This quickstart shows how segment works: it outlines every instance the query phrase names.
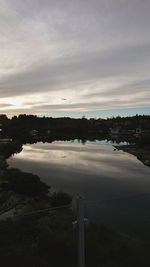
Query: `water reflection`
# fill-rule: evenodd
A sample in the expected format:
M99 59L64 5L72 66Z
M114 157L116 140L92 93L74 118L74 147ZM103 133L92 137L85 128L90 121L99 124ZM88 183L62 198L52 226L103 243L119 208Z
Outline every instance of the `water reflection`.
M150 201L148 202L149 195L144 195L150 193L150 168L145 166L132 155L116 150L109 144L104 141L102 142L81 144L77 142L69 142L39 143L31 145L25 145L22 152L9 160L10 166L17 167L27 172L31 172L39 175L43 181L51 185L53 190L62 190L70 193L75 196L78 192L79 193L84 195L89 207L89 215L96 220L99 218L101 222L110 222L116 224L123 225L123 221L127 226L131 220L130 226L136 222L137 226L137 219L142 213L142 217L147 216L147 213L150 208ZM98 204L105 199L109 199L102 204ZM95 203L92 207L90 203Z

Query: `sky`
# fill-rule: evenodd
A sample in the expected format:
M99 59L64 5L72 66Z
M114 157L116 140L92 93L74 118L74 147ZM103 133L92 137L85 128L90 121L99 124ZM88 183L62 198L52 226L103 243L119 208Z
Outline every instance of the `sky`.
M23 114L35 114L39 116L50 116L59 117L63 116L78 117L86 116L89 117L108 117L120 115L123 116L138 114L150 114L150 0L115 0L0 0L0 113L6 114L10 117L14 115Z

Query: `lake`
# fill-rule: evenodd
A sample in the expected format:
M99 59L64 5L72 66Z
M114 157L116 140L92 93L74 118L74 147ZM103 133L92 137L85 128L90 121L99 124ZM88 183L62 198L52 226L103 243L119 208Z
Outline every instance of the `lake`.
M56 141L52 143L44 143L28 144L24 145L21 153L15 155L8 160L11 167L16 167L26 172L30 172L39 175L42 181L43 181L50 185L52 191L59 190L70 193L74 197L79 194L84 196L86 205L85 212L90 221L98 222L108 224L119 230L123 230L128 232L137 233L142 230L148 232L150 221L150 168L145 166L133 155L114 149L111 142L104 141L86 142L84 145L76 140L74 141Z

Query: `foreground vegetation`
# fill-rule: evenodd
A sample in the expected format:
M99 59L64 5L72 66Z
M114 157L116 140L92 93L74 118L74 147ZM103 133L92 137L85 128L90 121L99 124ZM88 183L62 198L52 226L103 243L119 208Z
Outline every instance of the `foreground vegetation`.
M0 252L1 266L8 267L14 266L19 267L47 267L51 266L56 267L77 267L77 229L73 229L72 222L76 219L76 215L70 207L72 197L62 192L50 193L48 186L41 182L37 176L19 171L20 170L6 168L3 173L0 198L1 206L7 203L11 210L13 209L13 214L8 218L0 218ZM93 266L97 267L101 266L105 267L116 266L122 267L129 266L150 266L150 260L149 252L150 246L148 242L115 232L107 227L102 225L94 225L90 224L85 230L86 241L85 239L86 249L86 266L89 267Z
M72 213L68 210L54 212L51 214L23 217L16 220L0 221L0 248L1 266L10 267L10 266L27 267L27 266L32 267L38 266L39 267L46 267L51 266L56 267L60 266L67 267L77 267L77 242L76 233L72 226ZM115 266L121 267L128 266L150 266L149 247L143 242L142 244L139 240L135 240L129 237L118 234L103 226L90 226L86 231L86 266L89 267L93 266L97 267L102 266L106 267Z

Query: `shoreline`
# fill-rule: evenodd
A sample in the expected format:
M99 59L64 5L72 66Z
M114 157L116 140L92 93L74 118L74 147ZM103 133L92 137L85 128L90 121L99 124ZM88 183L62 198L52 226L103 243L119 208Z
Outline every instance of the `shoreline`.
M124 151L125 152L129 153L137 157L137 159L141 161L145 166L150 167L150 147L145 147L147 146L142 147L135 145L122 145L120 146L115 146L114 145L115 149Z

